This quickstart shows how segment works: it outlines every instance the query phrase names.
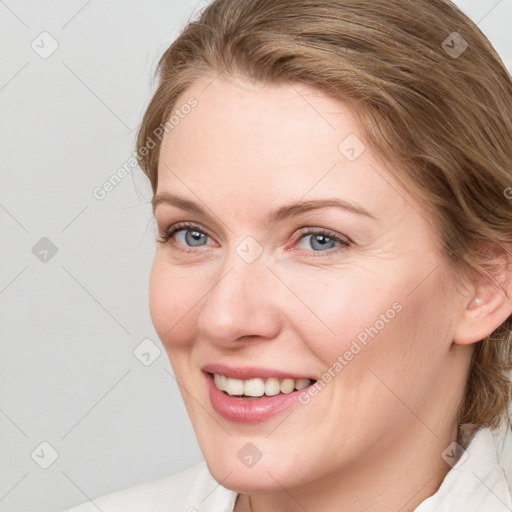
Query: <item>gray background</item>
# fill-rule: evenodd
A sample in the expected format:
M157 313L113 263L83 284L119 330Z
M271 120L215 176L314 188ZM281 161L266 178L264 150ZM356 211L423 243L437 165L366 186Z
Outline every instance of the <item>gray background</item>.
M133 154L135 133L154 87L151 75L161 54L193 14L206 5L205 0L75 1L0 1L0 31L3 43L0 64L0 135L2 143L0 198L1 251L0 256L0 428L1 432L0 511L56 511L112 491L177 472L197 462L202 458L168 361L152 325L148 307L148 281L156 233L151 214L149 184L138 167L100 201L93 196L93 190L110 178ZM479 26L495 46L508 68L512 69L512 0L461 0L456 2ZM59 47L48 56L53 44Z

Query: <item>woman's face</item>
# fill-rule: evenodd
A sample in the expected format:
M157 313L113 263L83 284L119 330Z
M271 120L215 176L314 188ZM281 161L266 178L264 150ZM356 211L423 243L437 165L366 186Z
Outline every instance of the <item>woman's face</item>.
M239 80L236 84L214 79L196 83L179 98L175 110L188 102L196 106L182 109L179 120L165 136L161 150L155 215L160 236L177 223L189 223L157 246L150 282L150 309L154 326L168 354L200 446L212 475L225 486L241 492L289 488L348 470L355 472L390 461L414 445L420 458L444 436L444 427L453 423L453 405L459 398L463 370L452 341L460 306L424 212L365 144L355 118L348 107L304 85L262 86ZM214 387L210 373L214 372L232 377L263 378L253 382L230 381L231 393L260 394L263 385L273 397L255 399L232 398ZM317 384L293 393L280 393L291 381L280 383L286 377L317 380ZM314 201L339 201L343 206L288 207L296 203L315 206ZM172 204L166 193L196 205L193 209ZM307 382L295 380L292 384L299 388Z

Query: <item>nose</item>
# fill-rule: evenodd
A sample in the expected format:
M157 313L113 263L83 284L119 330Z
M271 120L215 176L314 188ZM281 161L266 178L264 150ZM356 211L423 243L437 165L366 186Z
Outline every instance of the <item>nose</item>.
M279 333L280 325L277 295L279 288L277 278L269 269L262 255L251 263L246 262L235 252L225 263L210 291L206 294L198 320L198 327L203 336L211 342L223 347L238 347L241 340L253 339L273 339Z

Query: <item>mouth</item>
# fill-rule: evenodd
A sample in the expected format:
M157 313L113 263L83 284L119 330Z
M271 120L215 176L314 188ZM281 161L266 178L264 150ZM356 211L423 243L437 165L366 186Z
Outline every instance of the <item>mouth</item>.
M227 366L222 364L208 364L202 368L206 381L211 406L213 410L225 419L232 422L249 424L265 422L300 402L300 394L308 392L308 388L318 381L304 375L289 373L275 369L256 367Z
M206 372L213 380L215 387L226 395L239 400L253 400L280 395L286 395L295 391L299 391L315 383L316 380L305 378L279 378L275 377L242 379L234 378L218 373Z

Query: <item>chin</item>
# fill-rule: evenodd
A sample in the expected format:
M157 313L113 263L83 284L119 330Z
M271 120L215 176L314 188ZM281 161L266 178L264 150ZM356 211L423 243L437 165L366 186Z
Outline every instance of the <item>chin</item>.
M246 468L239 464L228 465L230 464L216 463L210 464L207 462L208 468L214 479L225 488L242 494L275 491L282 489L282 485L287 488L294 485L293 483L280 477L276 469L275 465L269 464L268 470L269 474L266 467L258 467Z
M282 490L283 487L291 488L305 484L312 479L310 471L305 474L300 473L304 464L292 456L278 455L280 456L265 455L251 467L247 467L243 462L239 460L237 454L240 448L232 443L226 451L218 450L213 451L204 457L210 473L216 481L226 488L239 493L254 493L276 491Z

